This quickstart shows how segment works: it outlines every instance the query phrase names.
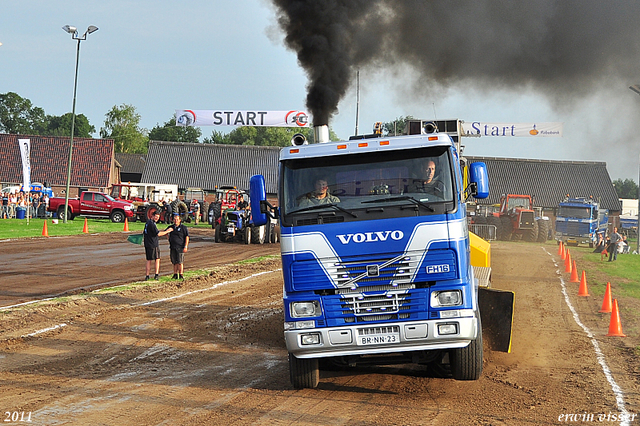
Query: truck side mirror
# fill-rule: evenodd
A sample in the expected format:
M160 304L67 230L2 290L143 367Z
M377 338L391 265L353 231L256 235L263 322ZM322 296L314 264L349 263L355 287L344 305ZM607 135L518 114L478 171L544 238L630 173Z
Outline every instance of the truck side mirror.
M474 162L469 165L469 178L470 186L469 184L470 195L477 199L486 199L489 195L489 182L486 164L482 162Z
M252 220L255 225L260 226L265 224L269 221L267 216L268 212L266 199L266 191L264 177L261 175L255 175L250 178L250 200L252 216Z

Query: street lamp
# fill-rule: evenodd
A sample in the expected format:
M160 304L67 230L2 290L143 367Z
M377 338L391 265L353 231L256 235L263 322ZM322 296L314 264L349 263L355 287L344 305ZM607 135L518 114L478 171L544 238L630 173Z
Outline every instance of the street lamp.
M80 46L80 42L86 39L88 34L90 34L98 30L98 27L91 25L88 28L82 36L78 36L77 28L66 24L62 29L71 34L73 40L77 40L77 50L75 68L74 88L73 97L72 116L72 120L68 166L65 195L64 216L63 223L67 223L68 209L68 204L70 184L72 161L73 142L74 136L75 118L76 96L77 87L78 69Z
M636 253L640 254L640 165L639 169L638 192L637 194L638 198L638 209L637 216L638 220L637 229L636 234L637 232L637 244ZM636 84L628 87L628 88L637 94L640 95L640 85ZM640 157L639 160L640 162Z

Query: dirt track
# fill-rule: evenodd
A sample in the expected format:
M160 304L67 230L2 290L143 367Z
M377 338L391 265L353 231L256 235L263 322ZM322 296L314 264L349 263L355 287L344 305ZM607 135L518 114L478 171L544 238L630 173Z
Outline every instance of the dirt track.
M554 246L518 243L496 243L492 245L494 287L513 290L517 293L512 354L485 352L485 372L478 382L462 382L428 376L423 369L412 366L378 367L322 372L319 389L294 391L288 380L287 356L282 337L281 277L277 258L253 264L223 266L230 245L211 244L219 253L212 258L219 266L207 277L188 279L184 283L164 282L154 287L78 297L64 303L50 303L0 312L0 411L31 413L31 424L118 425L246 425L421 425L517 425L558 424L558 416L569 413L618 413L616 397L597 360L591 340L576 323L562 295ZM620 386L628 413L639 413L638 363L631 349L638 341L606 337L608 320L593 311L594 299L576 297L577 285L567 284L568 297L585 325L594 333L615 381ZM252 247L270 253L274 247ZM592 422L602 424L620 424L616 422Z
M39 298L76 293L112 285L121 284L143 279L145 274L144 248L126 241L129 233L112 233L71 236L66 237L26 239L0 242L2 265L0 269L0 307L7 306ZM247 259L265 254L279 254L279 246L268 244L260 246L250 245L221 245L213 243L213 231L209 228L198 228L190 227L190 242L189 251L185 258L185 269L190 270L206 268ZM172 266L169 261L169 251L167 238L160 238L160 244L162 257L161 268L161 275L172 275Z

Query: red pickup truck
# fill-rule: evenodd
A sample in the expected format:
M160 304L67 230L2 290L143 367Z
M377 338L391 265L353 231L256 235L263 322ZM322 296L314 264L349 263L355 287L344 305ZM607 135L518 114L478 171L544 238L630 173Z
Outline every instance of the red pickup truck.
M109 217L112 222L122 223L126 218L135 220L134 207L132 203L125 201L118 201L106 194L98 192L86 191L81 193L79 198L70 198L68 201L68 219L73 220L77 215L103 217ZM49 199L49 205L48 210L52 212L56 212L58 217L64 220L65 216L64 206L65 202L65 197L54 197Z

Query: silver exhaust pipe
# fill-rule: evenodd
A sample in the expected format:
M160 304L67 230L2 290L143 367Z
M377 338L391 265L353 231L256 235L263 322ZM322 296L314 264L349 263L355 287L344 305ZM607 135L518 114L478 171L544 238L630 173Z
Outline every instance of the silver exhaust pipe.
M314 126L314 133L315 143L325 143L330 142L329 132L329 128L328 125L317 125L319 126Z

